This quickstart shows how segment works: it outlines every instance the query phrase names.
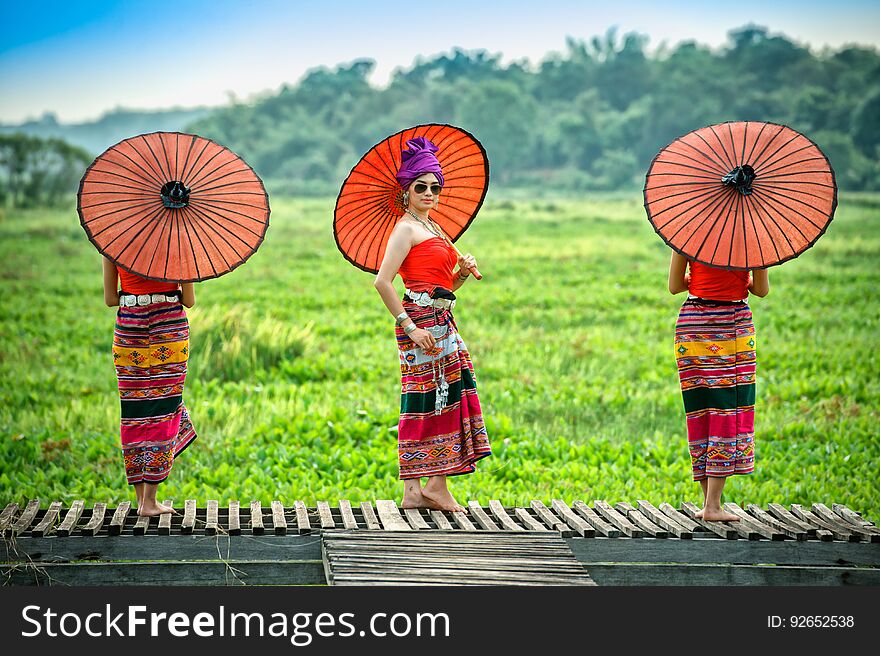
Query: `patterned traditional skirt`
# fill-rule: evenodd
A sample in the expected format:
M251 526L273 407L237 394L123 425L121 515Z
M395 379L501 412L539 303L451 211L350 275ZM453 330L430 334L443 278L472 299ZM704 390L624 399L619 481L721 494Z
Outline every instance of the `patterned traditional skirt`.
M122 307L118 310L113 346L113 352L121 402L121 443L128 484L162 482L169 475L175 457L191 444L196 435L182 400L189 349L189 326L183 307L178 301L144 306Z
M676 326L675 349L687 423L688 440L694 480L750 473L754 471L754 414L756 371L756 337L751 311L747 303L717 304L699 299L688 299L681 308Z
M444 336L437 338L435 348L430 352L423 352L398 325L396 332L401 364L402 393L398 436L400 479L408 479L440 475L451 476L475 472L475 462L492 454L477 394L474 369L467 348L459 335L451 311L425 308L404 300L404 308L411 319L422 329L436 326L436 332L446 331Z

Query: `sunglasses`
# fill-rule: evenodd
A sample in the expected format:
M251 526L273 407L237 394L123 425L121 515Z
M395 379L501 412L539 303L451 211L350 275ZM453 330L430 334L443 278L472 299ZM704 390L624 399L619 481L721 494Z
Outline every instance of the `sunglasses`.
M418 182L413 187L413 191L417 194L422 194L428 189L428 185L426 183ZM436 195L440 193L442 189L442 185L435 183L430 185L431 192Z

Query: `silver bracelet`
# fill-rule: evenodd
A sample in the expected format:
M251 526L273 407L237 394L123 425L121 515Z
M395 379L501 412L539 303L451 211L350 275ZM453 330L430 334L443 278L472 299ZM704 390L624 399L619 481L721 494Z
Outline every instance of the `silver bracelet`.
M404 311L395 318L396 325L400 325L405 319L409 318L408 314Z
M403 328L404 332L408 335L412 333L417 327L414 321Z
M462 275L462 269L460 269L458 274L458 278L463 281L468 279L467 278L470 276L470 272L464 275Z

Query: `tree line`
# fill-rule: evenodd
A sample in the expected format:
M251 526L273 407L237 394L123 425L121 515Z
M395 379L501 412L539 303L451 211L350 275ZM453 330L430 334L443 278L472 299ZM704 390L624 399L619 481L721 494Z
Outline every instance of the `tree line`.
M333 193L362 154L387 135L422 122L439 122L462 126L481 140L489 155L493 180L502 184L577 191L633 188L642 185L644 173L658 150L678 136L704 125L732 120L771 121L786 124L812 138L829 156L841 187L854 190L879 188L880 104L880 54L876 49L854 46L817 52L752 24L730 32L727 45L716 50L690 40L649 54L646 36L632 32L619 37L614 30L589 40L567 39L565 52L549 55L534 66L527 61L502 64L500 55L462 50L417 61L411 68L396 71L386 88L377 88L367 81L375 62L361 59L333 69L313 69L300 82L253 102L232 104L190 125L191 130L220 141L242 155L274 189L303 194Z

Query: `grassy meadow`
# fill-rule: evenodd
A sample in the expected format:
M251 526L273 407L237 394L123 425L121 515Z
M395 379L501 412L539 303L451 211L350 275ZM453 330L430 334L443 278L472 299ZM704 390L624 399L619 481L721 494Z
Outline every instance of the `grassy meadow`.
M457 321L472 355L494 455L480 463L478 473L451 480L457 498L520 504L531 499L699 501L698 488L691 480L683 411L672 346L675 317L683 298L666 292L669 251L647 223L639 193L537 200L493 190L479 217L458 245L476 255L485 280L468 282L458 293ZM260 251L231 275L197 285L197 306L190 311L192 350L185 399L200 438L177 462L159 497L272 501L400 498L396 459L399 368L391 318L371 284L373 277L347 264L337 250L330 229L334 199L304 200L273 197L271 225ZM755 475L731 479L726 500L753 503L840 502L880 519L880 270L880 196L842 193L837 216L817 245L796 260L770 270L771 295L753 301L759 354ZM103 306L100 257L88 241L72 206L69 210L11 211L0 224L0 504L31 498L117 502L135 497L125 481L118 444L119 405L111 351L114 310Z

